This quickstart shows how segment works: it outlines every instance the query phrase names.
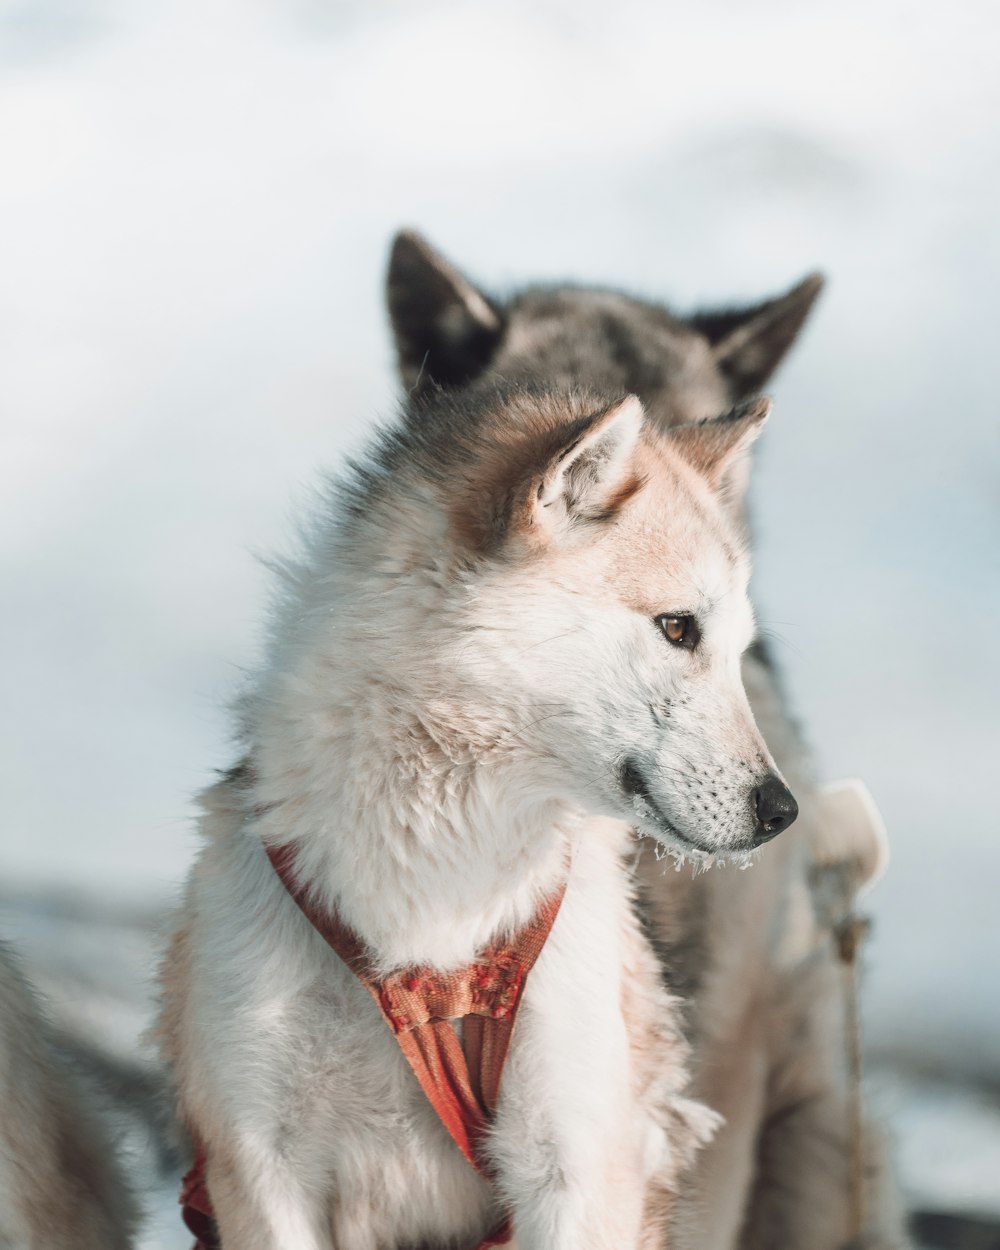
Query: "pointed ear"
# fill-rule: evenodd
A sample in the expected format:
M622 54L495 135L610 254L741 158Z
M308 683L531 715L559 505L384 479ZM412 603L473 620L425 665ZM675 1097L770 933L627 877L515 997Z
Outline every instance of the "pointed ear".
M387 301L396 344L401 375L407 388L412 391L432 381L445 386L464 383L483 371L492 357L503 333L503 320L496 306L415 232L402 231L393 242L387 278Z
M669 432L669 441L676 451L707 480L712 488L726 495L728 501L736 494L741 494L748 478L750 447L759 435L772 407L770 398L759 397L738 405L728 413L716 418L675 427Z
M820 274L814 272L784 295L740 311L695 314L688 322L709 340L717 366L729 382L733 399L742 399L757 392L765 385L798 334L822 288L824 280Z
M552 535L565 525L578 521L603 519L612 515L643 484L635 466L635 453L644 419L644 410L638 397L631 395L596 414L579 419L563 430L562 444L550 451L544 466L531 477L518 520L541 534Z

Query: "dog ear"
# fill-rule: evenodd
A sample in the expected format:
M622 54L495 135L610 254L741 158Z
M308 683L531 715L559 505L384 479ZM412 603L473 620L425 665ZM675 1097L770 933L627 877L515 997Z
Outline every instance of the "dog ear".
M561 445L551 451L543 468L531 477L520 519L538 532L551 535L567 522L602 519L613 514L642 484L633 460L645 414L640 400L631 394L600 412L577 420L564 430Z
M823 286L824 278L818 273L813 273L783 295L743 310L702 313L689 318L689 323L709 340L717 366L730 385L732 397L738 401L758 392L767 382L798 334Z
M489 363L503 334L503 319L494 303L456 270L417 233L404 230L397 235L392 246L387 279L387 301L398 354L400 372L407 388L413 391L432 381L445 386L462 384L479 374Z
M764 397L757 397L737 405L729 412L716 418L674 427L669 433L670 442L677 452L706 479L713 489L725 495L728 503L743 493L749 474L749 448L759 435L772 407L771 399Z

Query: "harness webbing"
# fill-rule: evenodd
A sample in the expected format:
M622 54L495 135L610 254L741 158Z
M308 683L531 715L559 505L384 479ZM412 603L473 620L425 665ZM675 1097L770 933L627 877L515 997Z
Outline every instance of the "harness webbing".
M491 943L471 965L445 973L411 966L381 978L374 972L362 940L334 914L319 912L309 900L307 888L296 881L292 848L268 848L268 855L277 875L308 921L369 992L439 1119L470 1164L488 1180L492 1180L480 1149L496 1109L501 1078L527 976L540 954L559 910L565 891L565 881L541 906L531 922L506 941ZM199 1146L194 1165L184 1179L181 1197L186 1223L198 1239L194 1250L221 1250L205 1179L206 1156ZM505 1245L513 1236L510 1213L474 1250ZM463 1020L461 1043L449 1021Z

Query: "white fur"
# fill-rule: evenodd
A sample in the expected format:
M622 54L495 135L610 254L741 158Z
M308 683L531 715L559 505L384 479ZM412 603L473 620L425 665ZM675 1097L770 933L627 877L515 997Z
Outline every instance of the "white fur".
M503 560L469 560L441 518L448 501L416 473L372 499L362 519L318 530L277 621L269 662L243 708L253 774L223 783L206 797L206 846L193 875L165 986L163 1033L185 1116L209 1149L209 1186L227 1250L364 1250L422 1243L475 1244L498 1215L497 1196L465 1162L438 1122L367 994L302 916L267 862L264 844L291 845L320 906L336 908L385 970L418 963L444 969L469 963L491 938L526 922L572 864L563 908L528 983L488 1149L502 1195L513 1212L519 1250L644 1250L656 1240L648 1212L716 1121L682 1096L685 1052L632 911L628 817L676 848L675 832L702 828L687 776L700 764L707 784L720 787L721 826L682 846L698 855L745 849L753 826L752 784L772 764L753 724L739 677L739 655L752 630L745 557L735 552L721 508L702 480L652 437L645 469L674 491L668 510L648 485L611 525L574 527L575 489L557 541L534 551L527 537ZM631 466L638 428L631 403L609 420L614 440L591 440L585 481L605 496ZM704 635L697 655L671 648L635 596L653 595L655 610L697 613ZM625 755L641 757L669 823L621 790L620 763Z

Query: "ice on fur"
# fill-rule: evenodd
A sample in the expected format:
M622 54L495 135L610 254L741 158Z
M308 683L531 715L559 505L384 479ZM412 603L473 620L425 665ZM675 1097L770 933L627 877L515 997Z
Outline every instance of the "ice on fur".
M352 1250L420 1244L474 1244L494 1224L501 1198L512 1208L519 1250L642 1250L658 1245L682 1168L716 1120L684 1095L686 1046L633 907L630 823L684 853L746 852L765 838L761 787L781 784L753 721L739 675L740 654L752 636L746 552L721 497L768 412L763 401L674 435L652 427L635 397L487 386L460 397L425 396L331 494L302 559L287 566L267 661L240 709L247 761L206 797L205 839L165 971L161 1034L185 1118L208 1149L208 1181L224 1244L247 1250ZM495 935L523 924L571 867L564 902L526 990L487 1151L497 1190L470 1169L433 1114L367 994L309 926L269 866L265 845L289 846L318 906L332 908L361 936L379 968L464 966Z

